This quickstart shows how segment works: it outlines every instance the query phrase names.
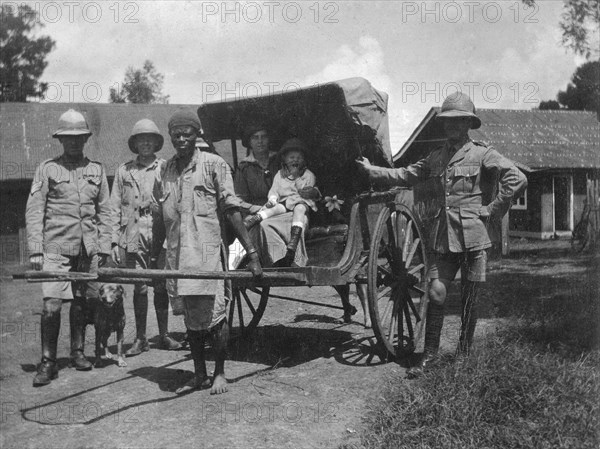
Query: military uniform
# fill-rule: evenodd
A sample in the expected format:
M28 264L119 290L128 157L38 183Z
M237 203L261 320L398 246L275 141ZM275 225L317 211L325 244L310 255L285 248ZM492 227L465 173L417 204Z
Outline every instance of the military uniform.
M99 253L110 254L110 218L109 189L104 169L100 163L83 158L80 163L67 163L63 155L43 162L37 169L26 207L26 219L28 238L28 248L30 256L43 255L43 271L61 271L96 272L99 264ZM97 282L47 282L42 284L44 304L41 321L42 351L42 361L33 382L34 386L46 385L58 375L56 362L57 344L60 328L62 301L72 299L70 310L71 365L80 370L89 370L92 366L84 355L85 328L90 321L92 308L88 302L98 300L99 291Z
M436 211L427 244L429 249L436 254L473 252L491 248L492 240L488 226L491 220L499 220L508 211L513 197L521 192L527 184L526 178L511 161L502 156L495 150L481 143L469 140L463 144L455 146L446 143L434 151L427 157L405 168L393 169L373 167L370 173L371 179L375 182L390 185L414 185L427 180L433 181L434 199ZM470 271L474 281L485 281L485 265ZM434 278L439 278L435 261L429 274Z
M509 209L512 199L518 196L527 186L526 178L513 163L482 143L470 141L468 129L479 129L482 121L477 117L474 104L466 94L457 91L446 98L437 116L448 138L447 142L420 161L405 168L386 169L359 162L368 173L371 181L388 185L412 185L428 180L433 187L432 202L435 213L427 245L433 256L428 276L432 279L429 291L430 300L427 310L425 333L424 355L419 364L407 370L410 378L421 375L427 365L435 360L439 346L444 314L444 304L450 283L461 269L461 298L462 302L461 331L458 348L459 353L469 353L477 318L475 303L479 286L485 280L486 262L486 251L492 244L494 226L489 226L495 221L499 221Z
M64 160L64 156L43 161L37 168L26 207L26 220L29 255L44 254L44 271L76 271L93 272L98 268L98 253L110 254L110 220L109 189L105 172L101 164L85 158L80 164L67 164ZM97 283L74 282L72 291L70 282L51 282L42 284L44 298L72 299L76 297L98 298Z

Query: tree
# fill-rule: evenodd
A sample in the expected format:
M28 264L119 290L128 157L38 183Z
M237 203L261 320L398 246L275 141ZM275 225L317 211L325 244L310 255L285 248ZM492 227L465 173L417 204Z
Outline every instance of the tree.
M554 100L550 100L546 101L541 101L539 105L538 109L543 110L558 110L560 109L560 105L558 101Z
M562 44L576 53L588 58L599 55L600 51L598 47L599 43L598 38L600 31L600 0L565 0L564 11L561 17L560 26L562 30Z
M600 53L599 45L600 23L600 0L564 0L563 12L559 24L562 31L562 44L567 48L573 51L577 54L584 56L588 59L598 57ZM528 7L534 7L536 0L521 0Z
M568 109L575 110L579 110L600 111L600 61L588 61L576 69L571 79L571 83L568 84L566 91L559 91L557 98L559 103Z
M39 79L42 75L47 65L46 57L55 46L55 42L49 36L42 36L38 38L33 38L35 28L44 26L37 19L35 11L29 6L22 4L17 8L14 2L15 8L6 4L0 5L0 102L12 101L17 102L23 102L32 97L42 97L47 87L47 83L39 83Z
M112 103L122 103L126 102L133 103L168 103L169 95L163 95L162 90L164 75L157 72L153 63L147 59L141 69L134 69L131 65L127 68L121 91L111 88L109 101Z

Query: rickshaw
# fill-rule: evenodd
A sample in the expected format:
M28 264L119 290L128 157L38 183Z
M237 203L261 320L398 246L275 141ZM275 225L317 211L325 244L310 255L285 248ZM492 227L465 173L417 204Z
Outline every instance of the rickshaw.
M387 95L373 88L367 80L358 77L309 87L253 97L206 103L198 108L206 140L235 168L240 157L242 131L249 122L268 123L273 148L277 148L289 137L299 137L308 145L307 165L315 174L322 197L329 200L328 208L324 203L319 204L319 212L310 217L310 227L304 232L309 259L306 267L265 268L263 280L254 280L248 271L242 269L219 273L184 273L179 271L110 269L100 268L97 280L113 282L139 282L141 278L216 278L231 279L233 287L229 318L233 329L246 334L256 328L266 310L270 297L271 287L324 286L344 286L350 284L366 284L369 309L373 331L383 358L404 357L414 352L422 336L427 305L428 264L422 224L412 205L412 195L410 189L375 190L359 172L355 160L363 156L376 165L392 167L387 112ZM30 278L47 278L50 273L28 272Z

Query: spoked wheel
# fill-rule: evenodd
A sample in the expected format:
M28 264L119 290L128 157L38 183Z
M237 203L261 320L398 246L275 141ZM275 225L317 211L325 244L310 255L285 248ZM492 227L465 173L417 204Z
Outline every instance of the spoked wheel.
M270 287L254 287L250 288L234 286L232 292L232 299L229 312L229 322L234 336L244 336L249 334L256 328L264 313L267 303L269 295Z
M378 217L372 238L368 266L368 295L373 331L386 358L407 356L413 353L422 336L427 303L427 256L420 223L411 211L405 205L391 204L383 208Z

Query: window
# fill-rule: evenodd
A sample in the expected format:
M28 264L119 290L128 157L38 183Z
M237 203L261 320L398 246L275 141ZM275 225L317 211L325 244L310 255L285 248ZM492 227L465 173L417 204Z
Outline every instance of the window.
M521 196L514 200L512 204L511 209L516 210L526 210L527 208L527 189L525 189Z

